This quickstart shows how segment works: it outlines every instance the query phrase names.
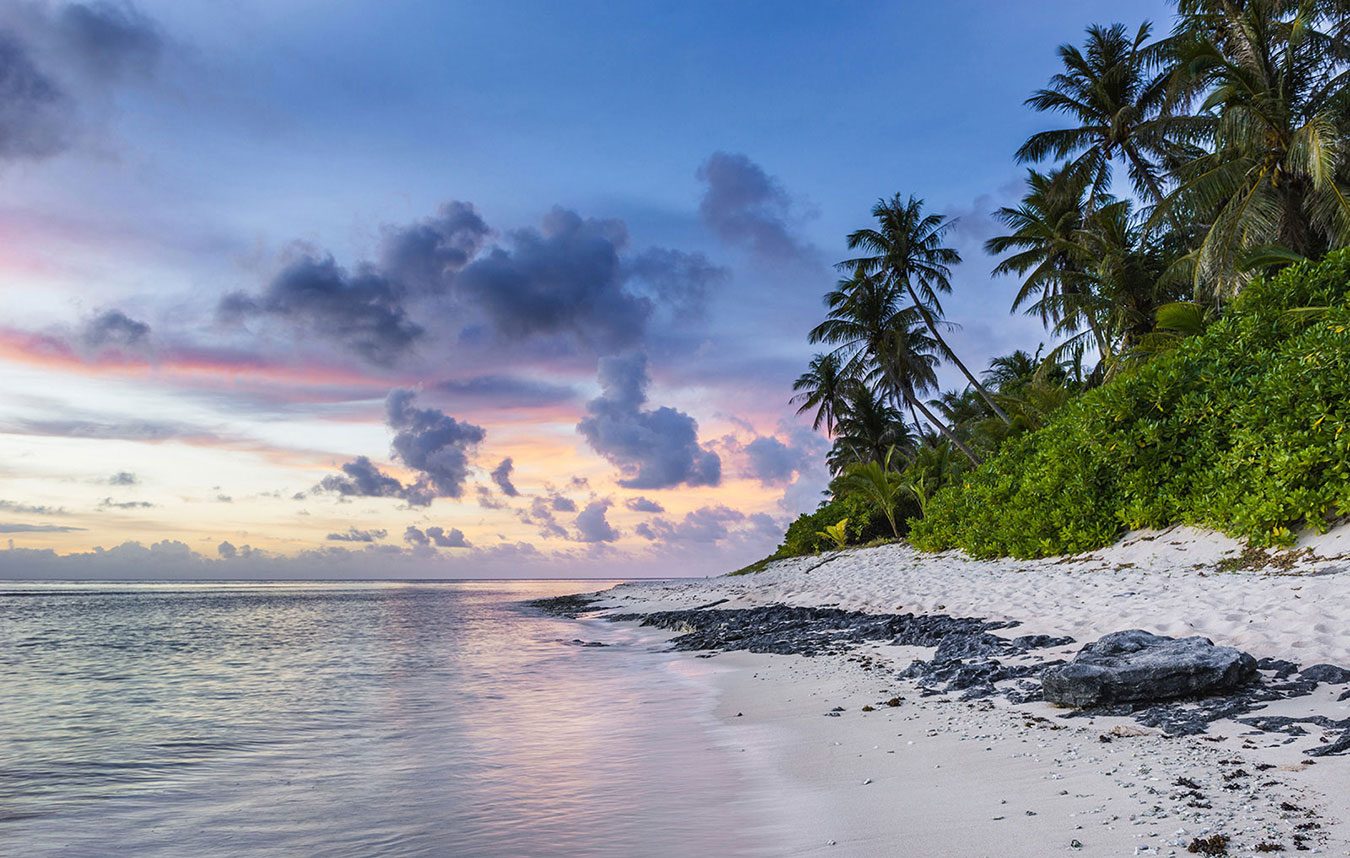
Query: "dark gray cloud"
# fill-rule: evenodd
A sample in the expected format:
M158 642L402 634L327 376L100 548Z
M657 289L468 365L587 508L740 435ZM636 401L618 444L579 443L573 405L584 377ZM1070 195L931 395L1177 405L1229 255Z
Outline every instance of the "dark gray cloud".
M568 499L555 495L551 500L543 497L533 497L529 510L517 510L517 516L522 522L537 527L541 536L546 539L555 538L564 538L568 536L566 529L557 522L554 513L560 511L575 512L575 504ZM560 506L559 501L565 502Z
M129 3L92 2L64 4L58 8L28 3L0 4L0 159L39 159L51 157L69 148L81 132L81 114L95 103L108 101L109 86L134 76L144 78L152 73L162 51L163 41L158 26Z
M640 497L630 498L625 501L625 506L629 509L637 512L660 513L665 512L665 508L657 502L638 496Z
M120 310L110 309L97 314L83 325L79 334L79 343L88 349L99 350L110 347L133 348L142 348L148 345L151 328L147 323L132 318Z
M163 38L156 23L128 3L95 2L69 4L56 17L57 28L70 53L90 76L105 80L132 74L146 76L153 71L163 48Z
M120 471L108 477L108 484L116 486L131 486L140 483L137 477L134 473L125 471Z
M436 409L414 407L415 391L399 387L391 391L386 400L386 410L389 426L397 431L391 446L397 458L420 473L419 482L425 484L439 497L461 498L469 467L468 451L484 439L486 433L481 427L457 420Z
M30 515L61 516L69 514L64 508L53 507L42 505L32 505L19 503L6 500L0 500L0 511Z
M505 496L514 497L520 494L510 479L513 469L513 461L511 457L506 457L490 473L491 478Z
M413 319L417 296L444 294L455 275L477 252L489 230L470 204L453 201L441 205L437 216L400 227L385 227L379 263L363 262L350 271L336 263L332 256L303 255L284 268L258 296L235 292L225 295L218 306L218 316L229 324L259 317L273 319L336 342L374 364L387 367L402 358L424 334L424 327Z
M424 340L463 348L514 347L533 339L547 352L610 353L642 343L657 309L664 321L679 323L699 318L711 289L729 280L729 274L700 255L655 247L634 255L628 248L628 231L621 220L589 219L559 207L546 214L539 227L509 231L497 244L484 248L490 229L470 203L449 202L435 216L402 226L384 226L379 258L344 269L331 256L309 251L288 265L259 295L239 291L224 295L217 308L222 322L240 324L257 319L270 320L319 336L381 367L396 364ZM516 381L494 390L495 376L443 383L443 389L499 399L515 396L535 405L573 398L569 388Z
M631 277L657 299L658 304L668 308L678 321L691 321L704 318L709 293L715 288L724 287L730 280L730 273L726 268L713 264L704 255L665 248L650 248L635 257L627 266Z
M385 227L381 258L381 268L391 280L409 289L440 293L448 289L455 274L477 254L489 232L488 227L471 203L451 201L441 205L436 216L401 227Z
M401 499L413 506L425 506L431 503L433 495L426 488L415 484L406 486L398 479L382 472L368 457L362 456L341 466L342 475L325 476L316 488L321 491L333 492L344 497L388 497Z
M457 528L452 528L447 531L438 526L434 526L426 528L426 535L436 547L457 548L471 548L472 544L466 539L462 531Z
M143 501L125 501L121 502L115 501L110 497L105 497L99 504L99 508L110 509L119 509L124 510L153 508L155 504Z
M67 148L72 132L70 99L54 80L36 66L26 45L13 33L0 30L0 159L38 159L51 156Z
M466 539L462 531L457 528L451 528L448 532L440 526L429 527L424 531L410 524L406 529L404 535L404 541L416 547L427 547L431 546L453 548L470 548L473 546Z
M61 533L87 530L82 527L50 525L39 525L19 523L0 523L0 533L27 533L50 532Z
M635 531L641 536L652 541L714 543L726 538L730 533L727 524L744 521L746 517L742 512L720 505L703 507L687 514L681 522L673 522L664 518L656 518L638 525Z
M391 447L394 458L419 473L417 480L407 485L382 471L367 458L363 456L341 466L343 474L324 477L317 489L349 496L400 498L415 506L426 506L436 497L461 498L469 469L469 451L486 436L482 427L456 420L437 409L415 407L416 391L397 387L386 396L386 417L388 424L395 432ZM480 503L485 489L480 486Z
M506 507L506 504L496 499L490 489L485 486L480 485L476 487L476 499L479 506L485 509L502 509Z
M351 526L346 532L328 534L326 538L331 541L363 543L370 543L384 539L387 535L387 531L382 529L361 530Z
M537 407L573 401L578 397L578 391L573 387L511 376L490 374L461 379L444 380L434 385L435 389L454 395L457 399L461 398L508 407Z
M266 317L286 322L299 329L337 342L374 364L385 366L392 364L408 351L423 333L423 328L411 320L402 301L403 289L374 267L365 264L352 273L338 265L331 256L321 258L305 255L289 264L257 297L236 291L225 295L218 306L218 316L227 323L241 323L251 318Z
M613 542L619 538L620 534L607 520L606 514L613 502L606 499L591 502L576 516L575 523L578 530L578 541L593 543L602 543Z
M718 455L699 447L696 421L688 415L668 406L644 411L648 381L646 356L602 358L599 365L599 379L603 393L587 405L589 415L578 424L578 429L592 449L620 469L624 476L618 484L627 488L648 489L670 488L682 484L692 486L719 485L721 476L721 462Z
M544 217L540 230L526 229L511 232L507 247L494 247L466 267L456 279L456 293L482 311L500 338L512 342L536 335L565 334L598 351L611 351L640 342L653 308L650 300L627 290L620 254L628 242L627 231L621 221L584 219L572 211L556 208Z
M222 541L217 547L217 552L218 556L224 559L230 559L235 558L238 554L238 548L228 541Z
M791 213L791 199L779 183L744 154L714 152L699 168L695 176L707 185L700 206L700 213L705 222L722 241L747 248L760 260L772 263L815 262L815 250L793 235L788 225Z
M744 450L747 460L749 475L766 485L784 484L790 482L802 463L802 453L773 437L764 436L755 439L745 446Z

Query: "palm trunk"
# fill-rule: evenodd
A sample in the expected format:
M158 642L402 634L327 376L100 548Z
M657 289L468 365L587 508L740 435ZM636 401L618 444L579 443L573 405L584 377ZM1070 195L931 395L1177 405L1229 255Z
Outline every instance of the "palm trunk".
M903 403L909 406L912 412L916 407L924 415L926 419L966 455L977 466L981 463L978 457L957 437L953 431L937 418L930 411L917 397L912 395L907 388L901 386L896 379L893 369L883 366L884 377L889 385L893 397L899 397Z
M928 421L946 437L977 466L981 463L980 459L957 437L953 431L931 413L929 409L915 397L910 399L912 404L920 410Z
M978 381L946 343L936 328L934 321L927 309L919 300L912 287L906 282L906 289L929 330L934 336L943 352L956 364L982 398L1002 421L1007 425L1011 425L1010 417L1000 408L991 395Z

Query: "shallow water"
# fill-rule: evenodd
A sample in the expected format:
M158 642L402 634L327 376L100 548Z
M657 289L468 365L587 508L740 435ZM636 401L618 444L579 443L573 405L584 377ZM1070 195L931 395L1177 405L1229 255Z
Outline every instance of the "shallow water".
M6 854L33 856L131 855L142 856L670 856L754 854L767 832L734 754L719 746L710 683L644 633L599 623L582 624L536 615L515 604L526 598L596 590L602 582L93 584L0 583L0 841ZM578 636L612 642L606 649L577 646Z

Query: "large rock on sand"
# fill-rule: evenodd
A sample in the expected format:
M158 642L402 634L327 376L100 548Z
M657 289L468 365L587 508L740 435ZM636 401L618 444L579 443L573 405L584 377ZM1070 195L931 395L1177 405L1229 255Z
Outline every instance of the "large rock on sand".
M1069 664L1048 668L1042 676L1044 699L1053 703L1077 707L1086 707L1121 702L1146 702L1225 691L1243 685L1256 677L1256 662L1253 657L1233 648L1215 646L1212 641L1198 636L1180 639L1154 635L1142 630L1135 629L1113 633L1085 646Z

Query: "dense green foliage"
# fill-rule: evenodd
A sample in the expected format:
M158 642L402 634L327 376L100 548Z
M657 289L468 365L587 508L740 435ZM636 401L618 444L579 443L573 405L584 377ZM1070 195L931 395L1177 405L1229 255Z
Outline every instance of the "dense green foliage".
M843 276L824 297L825 318L809 332L810 343L827 346L794 383L792 402L829 436L830 501L792 525L776 557L822 550L827 527L847 517L850 544L909 531L914 545L935 550L958 547L978 556L1041 556L1101 547L1128 528L1185 523L1213 527L1262 545L1288 544L1295 529L1350 512L1350 434L1344 431L1350 399L1350 305L1350 38L1350 6L1340 0L1178 0L1170 31L1118 24L1088 26L1082 45L1059 46L1060 71L1025 101L1054 125L1031 134L1015 155L1031 167L1022 201L992 213L1003 232L984 242L996 275L1013 280L1009 304L1042 320L1051 343L995 357L977 378L943 335L955 327L941 306L963 256L948 244L954 222L911 195L879 198L869 223L846 237L854 256L836 265ZM942 369L964 378L962 390L942 390Z
M847 519L846 530L849 544L857 545L892 536L891 528L882 512L864 495L846 492L822 503L814 513L800 515L789 527L782 543L773 555L774 559L804 555L834 548L833 541L820 534L843 519ZM897 518L902 527L907 518L917 514L918 506L907 500L900 502Z
M1300 264L1246 287L1221 319L1200 335L1087 393L1063 408L1044 429L1010 440L997 455L940 492L928 503L925 518L912 523L911 541L928 551L958 547L973 555L1035 557L1097 548L1112 541L1123 529L1184 523L1215 528L1261 545L1289 543L1293 527L1321 526L1331 517L1350 512L1350 284L1350 251L1339 251L1318 265Z

